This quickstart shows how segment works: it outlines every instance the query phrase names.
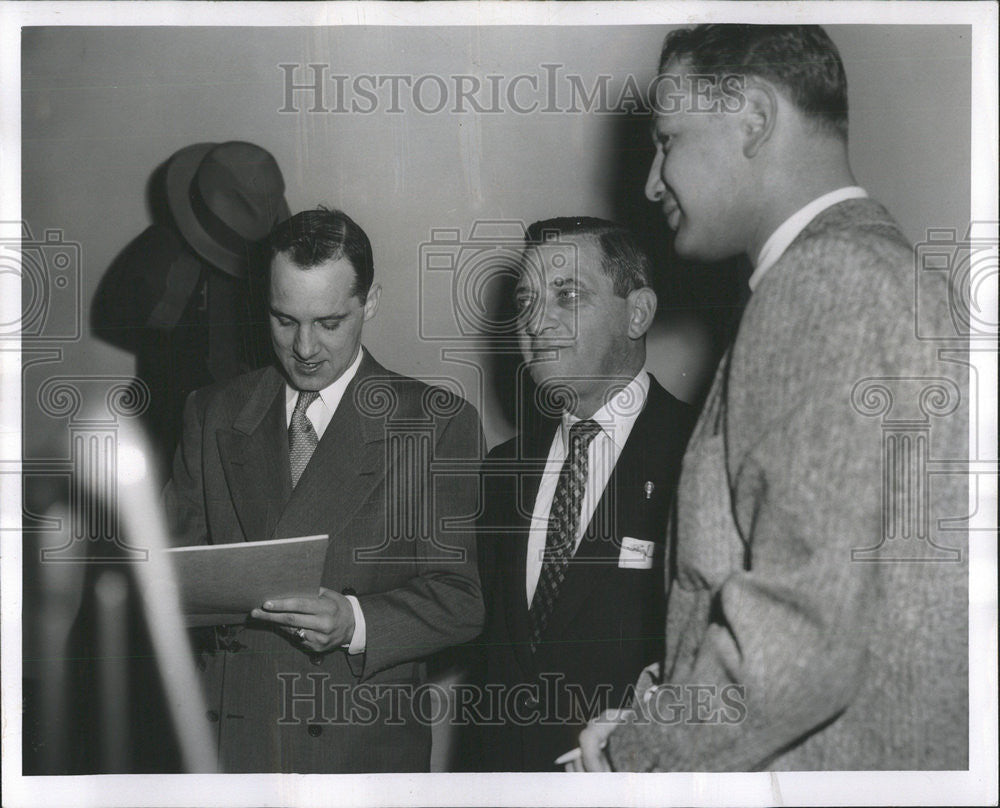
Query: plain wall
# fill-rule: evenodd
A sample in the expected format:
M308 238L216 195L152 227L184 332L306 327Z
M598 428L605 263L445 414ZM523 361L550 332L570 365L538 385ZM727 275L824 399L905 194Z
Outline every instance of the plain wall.
M81 245L82 340L62 346L62 359L25 370L25 450L30 458L61 424L42 414L33 401L40 382L56 373L131 375L134 356L89 337L88 311L97 283L115 256L151 222L145 191L152 172L181 147L203 141L249 140L271 151L283 169L292 212L323 203L343 208L368 231L374 247L377 277L384 287L381 312L365 331L365 343L384 364L414 377L456 377L483 414L490 444L513 431L486 368L482 389L474 369L442 360L441 349L462 344L421 340L421 315L426 328L449 321L454 307L445 293L420 304L420 247L436 228L457 228L466 235L476 219L532 220L556 215L585 214L613 217L621 213L623 197L640 209L649 138L622 139L622 115L560 114L388 113L279 113L285 103L283 63L324 63L331 74L543 75L542 63L562 65L589 83L609 73L612 97L630 72L642 87L653 77L665 26L628 27L358 28L26 28L23 38L23 217L37 239L48 228ZM927 227L965 228L969 219L970 31L966 27L842 26L829 29L844 58L850 85L852 158L859 181L894 213L911 239L919 240ZM696 398L709 370L710 349L702 333L685 329L683 315L661 317L651 339L650 365L668 388L685 399ZM54 299L53 317L71 317ZM309 99L299 94L297 106L305 111Z

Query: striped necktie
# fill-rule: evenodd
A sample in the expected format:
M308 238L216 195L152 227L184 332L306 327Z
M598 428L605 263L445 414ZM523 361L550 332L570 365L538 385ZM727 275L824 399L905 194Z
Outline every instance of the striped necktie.
M588 471L588 447L601 428L595 421L588 419L576 423L570 428L568 453L560 471L549 517L542 569L530 608L532 628L532 650L540 642L557 599L559 588L564 581L568 565L574 551Z

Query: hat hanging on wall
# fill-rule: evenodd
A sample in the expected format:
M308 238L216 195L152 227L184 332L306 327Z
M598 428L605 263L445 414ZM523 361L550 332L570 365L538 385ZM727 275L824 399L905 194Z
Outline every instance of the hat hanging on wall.
M180 230L190 246L210 264L236 277L245 277L251 246L266 237L275 225L289 217L289 209L283 195L285 187L281 172L272 155L261 147L245 142L231 141L220 144L210 143L195 144L180 150L169 161L166 172L166 190L169 207Z

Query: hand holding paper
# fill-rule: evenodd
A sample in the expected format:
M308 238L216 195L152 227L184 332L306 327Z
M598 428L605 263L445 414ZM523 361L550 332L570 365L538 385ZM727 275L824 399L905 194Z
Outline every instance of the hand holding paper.
M312 598L317 591L329 541L326 535L299 538L203 545L174 548L166 551L178 578L183 610L189 627L245 622L249 612L266 600L296 597Z
M252 618L288 627L292 634L302 631L299 635L301 646L316 652L324 652L349 644L354 634L355 624L353 610L347 598L340 593L321 587L317 597L300 597L268 600L261 607L253 609L250 615Z

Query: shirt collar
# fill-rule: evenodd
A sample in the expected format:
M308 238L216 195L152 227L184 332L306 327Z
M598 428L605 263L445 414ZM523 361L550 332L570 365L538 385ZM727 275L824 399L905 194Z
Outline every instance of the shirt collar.
M775 264L793 241L819 213L832 206L846 200L867 197L867 192L859 186L846 186L820 196L794 213L787 219L768 237L760 251L754 271L749 280L750 289L754 290L767 270Z
M362 361L363 349L359 346L357 354L351 365L332 383L319 391L319 395L325 406L331 414L336 411L347 387L356 375ZM299 394L297 390L286 383L286 407L293 406Z
M593 415L591 419L597 422L605 433L611 437L619 450L623 448L633 425L645 405L650 383L649 373L644 369ZM569 429L581 419L570 413L564 412L561 419L560 431L564 447L569 446Z

